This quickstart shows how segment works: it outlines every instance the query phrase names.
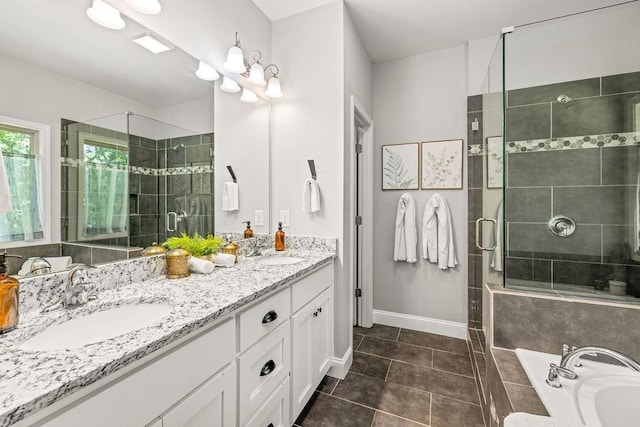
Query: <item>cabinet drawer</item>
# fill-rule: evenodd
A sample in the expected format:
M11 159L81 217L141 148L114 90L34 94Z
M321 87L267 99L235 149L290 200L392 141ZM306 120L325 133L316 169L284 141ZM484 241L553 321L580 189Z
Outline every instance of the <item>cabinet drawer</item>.
M292 424L289 420L289 378L276 389L276 390L268 399L264 404L249 420L243 427L288 427Z
M69 427L76 426L109 427L135 427L145 425L184 397L227 364L233 361L235 342L235 320L229 320L175 349L152 360L147 364L98 390L96 394L87 396L69 408L54 414L37 425Z
M290 369L290 325L288 320L257 343L239 358L239 421L242 425L264 402L269 395L288 377Z
M292 285L292 313L297 311L309 302L323 290L334 283L334 273L333 262L297 282Z
M240 351L242 352L287 320L291 313L290 304L290 293L289 289L285 289L253 306L239 315L240 341Z

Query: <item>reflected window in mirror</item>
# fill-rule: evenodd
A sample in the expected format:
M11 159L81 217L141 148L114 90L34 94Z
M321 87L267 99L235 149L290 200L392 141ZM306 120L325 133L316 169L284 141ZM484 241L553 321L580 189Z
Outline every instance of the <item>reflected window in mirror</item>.
M6 117L0 117L0 148L2 152L2 165L6 173L0 173L0 197L4 198L0 203L0 241L5 247L18 245L22 242L37 243L44 243L50 239L43 216L43 212L50 212L50 207L45 205L49 199L44 197L45 191L42 184L51 180L45 175L43 167L48 162L44 158L48 150L49 126L19 120Z

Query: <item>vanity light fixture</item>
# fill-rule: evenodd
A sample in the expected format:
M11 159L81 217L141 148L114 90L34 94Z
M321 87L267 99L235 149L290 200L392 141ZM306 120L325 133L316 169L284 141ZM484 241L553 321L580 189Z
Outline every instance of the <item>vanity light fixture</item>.
M112 6L108 4L103 0L93 0L91 7L87 9L86 13L89 18L96 23L106 28L118 30L123 29L126 25L118 10Z
M250 90L246 88L243 88L243 90L242 95L240 99L242 102L249 103L254 103L258 101L258 98L256 94Z
M153 15L158 14L161 10L161 5L158 0L125 0L125 3L130 7L136 11L144 14Z
M157 54L168 51L172 50L174 46L167 42L162 40L157 36L150 33L146 32L141 35L131 38L131 40L155 54Z
M254 62L250 65L250 69L248 79L249 82L258 86L263 87L267 84L265 80L264 71L265 71L260 61L262 54L259 50L255 50L249 54L249 62L254 56L258 55Z
M218 72L214 68L207 64L199 60L199 65L197 70L195 73L197 77L203 80L208 81L213 81L218 80L220 76Z
M240 87L238 83L226 76L223 77L223 82L220 87L221 90L228 93L236 93L240 91Z
M265 68L265 72L270 71L273 75L269 78L268 83L267 90L265 91L265 95L270 98L281 98L283 95L281 88L280 82L277 76L279 72L279 68L274 64L270 64ZM275 72L271 70L272 67L275 68Z
M243 53L240 44L239 36L236 31L236 43L229 48L226 61L223 66L227 71L240 74L246 72L246 68Z

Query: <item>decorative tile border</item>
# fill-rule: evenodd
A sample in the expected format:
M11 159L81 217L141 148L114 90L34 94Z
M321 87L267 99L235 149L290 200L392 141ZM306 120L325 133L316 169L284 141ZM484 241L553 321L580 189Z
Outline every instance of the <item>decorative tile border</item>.
M640 144L640 134L633 132L624 133L593 135L555 138L532 140L514 141L507 143L506 152L511 154L516 153L546 151L569 150L616 147L617 146L630 146ZM482 156L485 152L485 148L483 144L470 144L466 147L468 156Z
M94 164L97 168L116 169L128 170L129 173L140 175L155 176L162 176L185 175L207 173L213 173L214 169L213 165L197 166L190 166L171 168L166 168L160 169L136 166L131 166L115 167L108 165ZM62 166L74 167L78 168L84 166L84 161L80 159L62 157L61 162Z

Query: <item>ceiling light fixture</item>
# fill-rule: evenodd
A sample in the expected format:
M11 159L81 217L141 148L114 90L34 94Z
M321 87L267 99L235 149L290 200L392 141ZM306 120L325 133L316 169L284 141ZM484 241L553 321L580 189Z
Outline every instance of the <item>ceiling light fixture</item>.
M124 28L126 24L122 18L119 11L115 8L102 0L93 0L91 7L87 9L86 13L89 18L96 23L106 28L118 30Z
M136 11L145 14L153 15L158 14L161 10L161 5L158 0L125 0L125 3L130 7Z
M240 99L242 102L249 103L254 103L258 101L258 98L256 94L252 91L246 88L243 88L243 90L242 95Z
M197 77L203 80L209 81L213 81L217 80L220 76L218 72L214 68L207 64L199 60L199 65L197 70L195 73Z
M131 38L132 41L145 48L151 52L157 54L168 51L172 50L174 46L167 42L162 40L157 36L153 34L146 32L141 35Z
M236 93L240 91L240 87L238 83L226 76L223 76L223 81L220 87L221 90L228 93Z

